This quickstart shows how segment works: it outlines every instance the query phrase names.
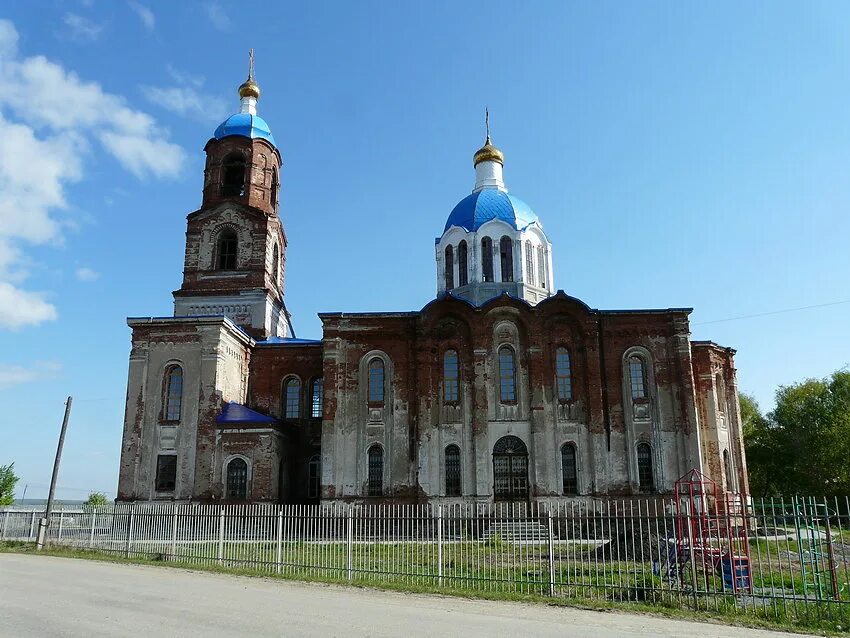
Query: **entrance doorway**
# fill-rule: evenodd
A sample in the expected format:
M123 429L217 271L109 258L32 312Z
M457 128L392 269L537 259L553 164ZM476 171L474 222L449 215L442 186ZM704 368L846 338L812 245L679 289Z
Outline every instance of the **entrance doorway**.
M495 444L493 451L494 483L494 499L498 501L527 501L529 496L528 465L528 451L524 442L516 436L509 435L501 438Z

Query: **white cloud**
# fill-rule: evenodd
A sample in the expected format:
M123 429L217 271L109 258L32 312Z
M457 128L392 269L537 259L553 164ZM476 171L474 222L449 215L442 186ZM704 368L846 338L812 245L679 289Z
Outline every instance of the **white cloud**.
M123 97L104 91L99 84L82 80L74 73L42 56L22 57L17 50L18 34L12 22L0 19L0 328L18 328L57 318L56 308L45 300L43 294L22 290L20 285L26 274L22 244L57 244L63 241L62 231L79 223L79 214L74 214L66 199L66 186L83 179L84 160L95 144L117 159L118 163L138 177L171 178L179 173L185 160L184 149L168 141L166 132L150 115L129 107Z
M27 325L32 325L56 319L58 315L55 306L45 301L42 293L24 291L7 282L0 281L0 327L15 330Z
M0 389L4 389L17 385L53 377L61 371L62 366L59 362L51 361L38 361L28 367L18 365L0 364Z
M88 267L78 267L75 271L75 275L78 280L88 282L97 280L100 276L100 273Z
M68 27L71 38L78 42L90 42L96 40L104 27L75 13L66 13L63 19L64 24Z
M154 31L156 19L153 11L144 5L131 0L127 3L130 7L137 15L142 22L145 28L149 31Z
M174 87L164 87L142 86L141 89L144 96L151 102L161 107L184 116L193 117L202 120L217 120L224 117L226 106L223 100L200 92L192 86L185 85Z
M214 28L221 30L227 30L230 26L230 18L219 3L215 2L211 2L205 5L205 9L208 19Z

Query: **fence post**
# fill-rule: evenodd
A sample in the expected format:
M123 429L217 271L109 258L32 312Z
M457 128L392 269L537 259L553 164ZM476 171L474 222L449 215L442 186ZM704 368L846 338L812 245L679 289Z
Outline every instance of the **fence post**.
M36 513L35 511L32 511L31 516L30 529L28 538L30 539L33 538L34 534L35 527Z
M443 519L442 506L440 503L437 507L437 533L438 555L438 572L439 586L443 587L443 524L442 526Z
M132 542L134 523L136 504L134 502L130 507L128 522L127 539L125 550L125 557L128 558L130 557Z
M218 552L218 563L223 565L224 532L225 524L225 511L224 506L220 506L219 525Z
M171 536L170 555L171 560L176 560L176 547L177 541L178 519L178 506L176 502L173 507L172 524Z
M59 525L58 527L57 544L61 543L63 529L64 515L64 511L60 510Z
M553 518L550 505L547 509L548 527L548 548L549 570L549 595L554 598L555 594L555 573L554 550Z
M96 508L93 507L92 509L90 533L88 547L90 550L93 546L94 534L96 514Z
M283 506L278 506L277 527L277 554L276 552L277 573L280 574L282 570L282 546L283 524Z
M353 578L353 565L352 560L353 538L353 507L349 506L348 512L347 529L347 577L350 582Z

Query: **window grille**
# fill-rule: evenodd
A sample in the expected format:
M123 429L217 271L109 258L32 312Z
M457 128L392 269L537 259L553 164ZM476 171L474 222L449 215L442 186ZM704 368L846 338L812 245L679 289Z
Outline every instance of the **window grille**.
M290 378L285 382L284 403L284 419L296 419L300 418L300 392L301 386L300 381L296 378Z
M556 351L556 375L558 398L561 401L567 401L572 400L573 396L572 391L571 364L569 351L564 347L559 347Z
M459 364L458 355L455 350L447 350L444 355L444 376L443 374L444 389L443 398L445 403L453 403L458 401L459 397Z
M574 495L578 492L576 447L571 444L564 444L561 449L562 479L563 494L568 495Z
M323 378L319 377L313 381L311 407L311 417L315 418L319 418L323 416Z
M242 458L235 458L229 462L227 466L226 487L226 497L230 500L245 500L247 497L247 463Z
M177 459L176 455L159 455L157 458L157 465L155 481L155 488L157 492L173 492L175 489L176 481Z
M546 277L547 267L546 269L547 262L545 250L544 246L537 246L538 270L539 286L542 288L546 288Z
M378 445L373 445L368 452L368 496L381 496L383 491L383 449Z
M638 467L638 474L640 491L646 493L655 492L652 454L652 450L650 445L646 443L641 443L637 445Z
M461 471L460 450L458 446L454 445L448 445L445 450L445 479L446 485L445 492L446 496L461 496Z
M382 360L378 358L374 358L369 362L368 369L368 402L374 404L383 404L385 391L384 380L384 364Z
M502 346L498 352L499 381L500 399L501 403L512 403L516 402L516 374L515 355L513 350L507 346Z
M165 385L166 394L164 404L164 421L171 422L179 422L181 418L183 383L183 372L180 366L175 365L168 368L166 372Z
M526 248L525 252L526 272L526 281L528 285L533 286L535 285L534 261L534 248L531 241L526 241L525 244Z
M235 270L237 266L238 242L236 233L232 230L226 230L221 233L218 243L218 249L217 270Z
M644 360L637 356L631 356L628 361L631 395L633 399L639 399L646 398L646 377Z

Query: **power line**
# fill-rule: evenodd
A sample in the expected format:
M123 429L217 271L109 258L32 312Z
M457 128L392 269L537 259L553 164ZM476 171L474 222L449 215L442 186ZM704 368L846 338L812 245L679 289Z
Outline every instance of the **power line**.
M774 315L802 310L826 307L850 303L850 299L832 302L784 309L760 313L738 316L722 319L697 322L690 325L702 325L718 323Z

